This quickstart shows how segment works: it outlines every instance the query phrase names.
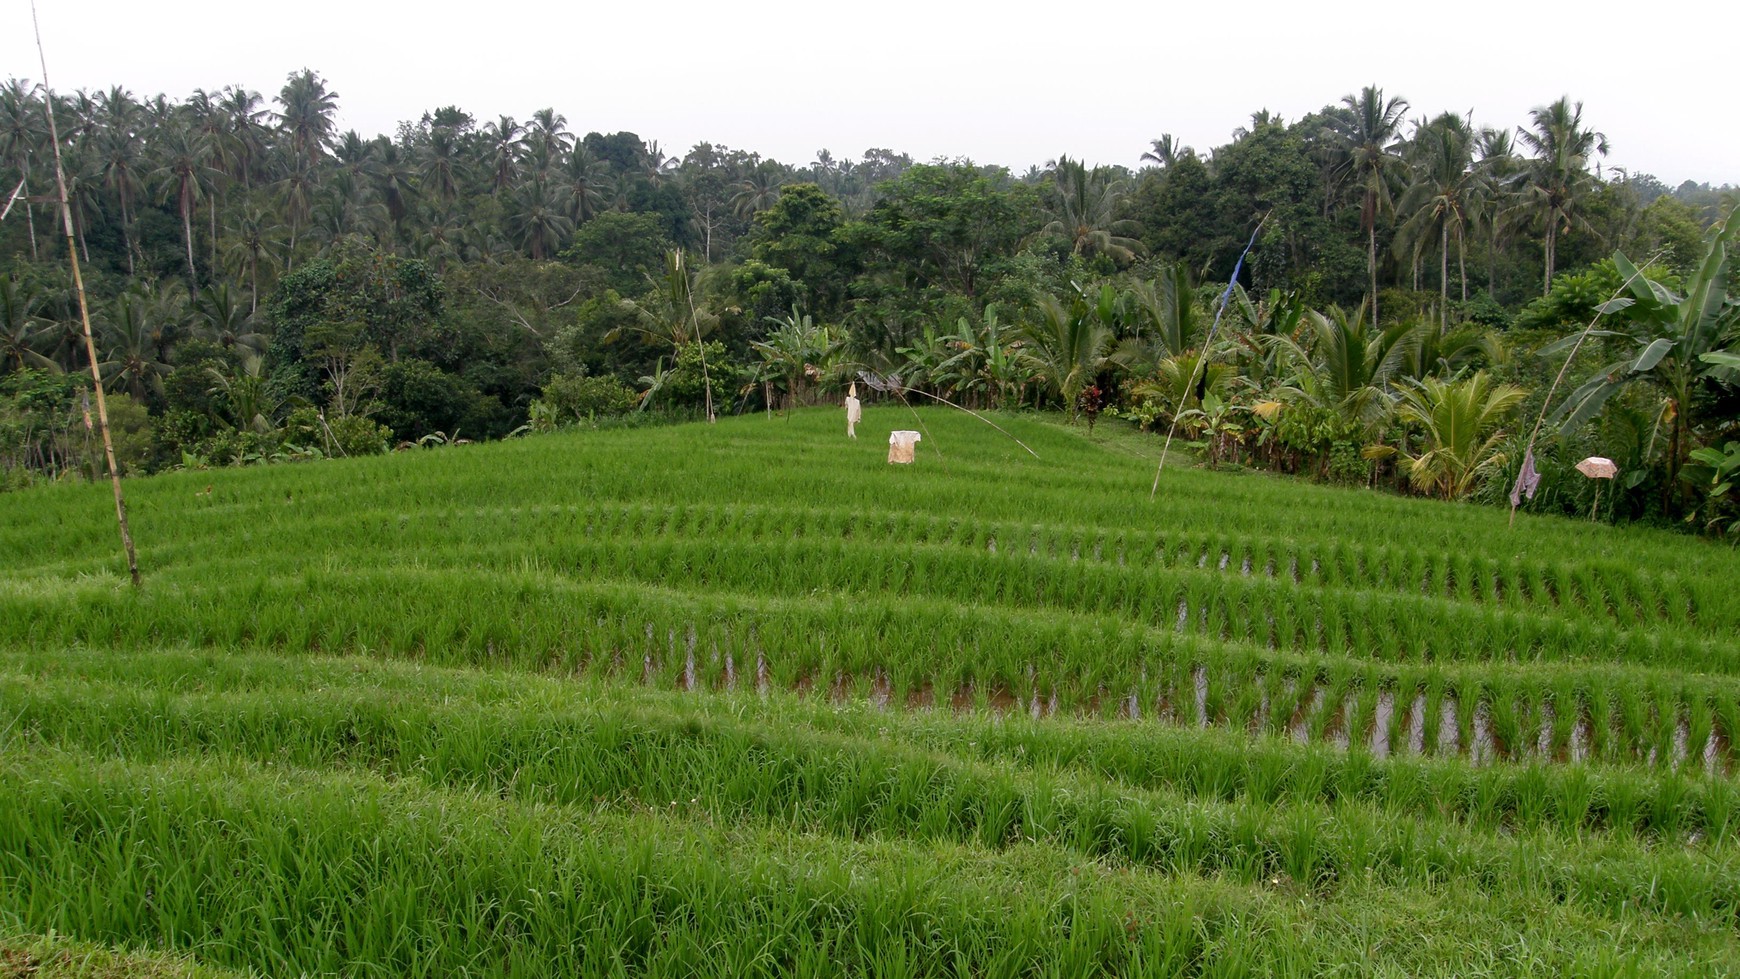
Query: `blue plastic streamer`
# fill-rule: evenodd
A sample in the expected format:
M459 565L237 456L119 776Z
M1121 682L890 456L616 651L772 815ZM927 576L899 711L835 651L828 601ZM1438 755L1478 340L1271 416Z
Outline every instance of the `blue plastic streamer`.
M1222 296L1209 332L1204 342L1202 355L1198 359L1198 366L1205 371L1209 354L1221 320L1245 261L1268 217L1266 212L1252 233L1246 247L1240 254ZM1176 426L1176 414L1169 428L1149 498L1153 500L1157 492L1160 474L1164 467ZM1193 372L1185 389L1186 393L1195 387L1197 371L1193 367Z

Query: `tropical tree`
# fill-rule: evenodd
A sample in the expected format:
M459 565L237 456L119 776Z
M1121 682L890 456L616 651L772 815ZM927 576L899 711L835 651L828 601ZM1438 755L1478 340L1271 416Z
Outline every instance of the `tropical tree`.
M679 359L683 348L692 343L701 353L705 372L703 337L718 326L718 316L697 303L699 275L691 271L682 251L673 249L666 254L665 275L652 280L652 290L641 300L622 299L622 309L633 314L636 321L634 329L654 344L670 346ZM706 414L710 422L714 415L710 376L704 375ZM605 337L613 340L620 331L615 329Z
M189 124L171 124L167 130L156 134L160 163L150 177L159 184L161 198L165 201L174 200L183 227L189 285L197 288L197 272L194 262L192 232L192 216L198 202L209 193L210 179L215 173L205 162L208 152L206 137Z
M263 96L240 86L229 86L224 92L220 105L229 118L222 137L227 146L224 156L230 166L229 175L232 179L239 179L245 191L252 189L254 173L267 154L267 111L263 106Z
M316 73L306 68L298 72L291 73L276 99L281 108L278 114L279 124L288 141L291 154L311 164L318 162L332 143L335 126L338 93L327 90L325 81Z
M1141 155L1140 160L1150 162L1161 168L1169 167L1184 156L1194 155L1194 150L1178 142L1173 135L1169 133L1151 141L1151 149Z
M249 291L249 315L258 311L260 292L260 267L262 260L270 257L274 252L276 243L285 229L283 225L275 223L273 213L254 204L243 209L230 227L225 251L233 268L246 273Z
M1081 163L1065 156L1058 159L1052 171L1054 204L1047 210L1048 223L1040 230L1042 234L1055 235L1069 241L1075 254L1088 255L1104 254L1122 266L1130 263L1145 247L1129 234L1137 230L1136 222L1116 217L1125 192L1124 183L1116 179L1109 168L1098 166L1090 170Z
M1566 96L1551 104L1531 110L1532 129L1517 129L1517 140L1535 156L1520 174L1521 207L1537 216L1543 228L1545 262L1542 295L1550 291L1554 272L1558 236L1579 227L1589 229L1588 221L1580 214L1580 206L1594 188L1594 180L1588 169L1592 156L1606 154L1608 147L1605 135L1582 127L1582 102L1572 104Z
M1144 350L1148 359L1155 361L1184 352L1197 346L1206 327L1198 313L1188 270L1181 261L1160 267L1152 281L1140 280L1133 285L1129 295L1136 334L1120 346L1127 360Z
M1312 311L1305 315L1308 331L1308 346L1282 334L1272 340L1287 351L1295 369L1291 381L1278 392L1292 400L1305 402L1332 413L1347 434L1365 438L1386 418L1392 408L1388 384L1402 372L1422 333L1418 324L1401 324L1382 331L1366 321L1362 312L1351 317L1337 307L1325 314Z
M136 129L139 112L137 104L126 90L114 86L101 99L104 122L98 142L100 155L99 171L104 185L115 195L121 210L121 230L128 274L134 274L137 248L132 235L131 201L143 192L142 165L143 150Z
M1358 95L1347 95L1341 101L1348 114L1339 118L1343 127L1339 134L1343 154L1339 172L1353 180L1359 189L1360 205L1360 226L1368 240L1369 301L1373 326L1379 323L1378 306L1376 228L1381 212L1392 209L1391 181L1394 175L1406 168L1398 135L1409 103L1400 97L1385 100L1382 88L1366 86Z
M264 369L264 360L258 353L250 353L242 358L236 371L223 371L216 368L207 368L207 375L214 382L208 393L222 396L230 424L237 430L268 433L274 430L283 411L301 403L300 398L287 398L274 390ZM341 411L334 417L344 417Z
M150 393L162 394L162 381L171 369L164 359L165 334L168 327L156 297L141 289L132 289L117 298L103 336L98 366L105 384L119 387L138 400L144 401Z
M777 379L785 382L787 409L803 401L806 390L823 380L843 346L845 338L840 331L815 322L795 305L788 316L767 318L773 327L763 340L752 342L752 348L763 357L763 378L769 381Z
M960 394L984 396L992 407L1000 408L1021 403L1026 388L1034 378L1034 368L1020 353L1021 347L1017 331L1001 319L998 304L989 302L975 322L964 316L958 319L956 333L944 340L956 352L938 364L935 373L938 381Z
M25 194L29 191L28 183L33 159L45 141L42 125L42 114L36 86L18 78L11 78L0 89L0 157L17 169ZM31 204L27 199L23 208L28 226L32 260L38 257L36 232ZM8 186L0 191L8 200L12 195L12 188Z
M731 199L731 205L737 216L747 218L776 204L785 178L776 165L763 164L752 170L736 184L736 191Z
M1417 161L1413 181L1404 193L1397 209L1409 215L1402 227L1402 239L1420 243L1437 238L1440 261L1440 333L1447 329L1449 248L1452 233L1457 240L1463 301L1467 299L1466 257L1463 248L1466 231L1476 204L1477 183L1473 168L1473 132L1466 122L1455 113L1445 113L1417 128L1414 140Z
M457 134L446 126L436 126L430 129L427 140L419 146L419 171L423 188L443 203L450 204L458 197L465 170L465 165Z
M534 180L526 182L516 189L508 221L510 233L534 260L541 261L559 252L563 241L573 230L573 223L563 212L563 202L559 191Z
M1467 495L1481 473L1503 465L1506 457L1500 450L1505 433L1499 428L1523 401L1527 392L1513 385L1496 383L1487 373L1481 372L1455 381L1431 377L1401 387L1397 415L1405 422L1419 426L1422 442L1419 453L1405 453L1410 481L1418 490L1452 500Z
M208 340L227 350L239 350L254 354L264 354L269 338L254 330L251 311L243 309L227 284L220 283L203 288L193 299L193 307L196 335Z
M1606 366L1582 383L1559 407L1553 417L1563 433L1570 434L1594 416L1611 397L1633 383L1642 382L1656 389L1663 399L1663 416L1670 425L1667 480L1664 490L1664 510L1677 490L1678 476L1698 423L1695 391L1706 379L1731 382L1740 366L1740 355L1722 348L1739 340L1740 306L1725 293L1729 275L1728 247L1740 229L1732 213L1709 231L1704 257L1679 293L1642 274L1624 254L1615 252L1614 261L1632 294L1605 305L1604 311L1624 310L1633 331L1603 334L1632 347L1625 357ZM1569 339L1542 351L1551 353L1573 340Z
M592 219L603 209L605 192L610 180L609 164L596 158L583 148L576 148L568 157L563 167L559 185L562 191L564 212L576 226Z
M514 186L518 177L523 143L523 128L512 116L499 116L498 121L484 125L483 134L489 148L487 164L491 189L497 193Z
M38 292L35 287L6 275L0 275L0 370L36 368L60 372L60 365L40 352L37 347L46 325L36 314Z
M1514 151L1514 137L1510 129L1486 127L1480 130L1476 138L1479 156L1474 175L1475 180L1470 217L1471 231L1484 235L1487 246L1488 293L1497 292L1497 257L1515 226L1513 200L1516 195L1516 186L1521 165Z
M1041 295L1034 311L1035 315L1024 324L1023 333L1026 341L1020 354L1033 368L1039 380L1068 406L1074 419L1078 397L1105 365L1113 337L1110 324L1116 317L1116 292L1107 284L1092 295L1077 288L1066 304L1051 295Z

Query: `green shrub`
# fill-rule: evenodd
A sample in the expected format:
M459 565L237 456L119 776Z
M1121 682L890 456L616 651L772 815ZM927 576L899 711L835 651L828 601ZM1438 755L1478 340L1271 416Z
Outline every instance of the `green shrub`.
M554 413L556 425L592 417L623 415L635 409L639 398L634 390L613 376L591 376L559 373L554 375L543 385L541 403Z

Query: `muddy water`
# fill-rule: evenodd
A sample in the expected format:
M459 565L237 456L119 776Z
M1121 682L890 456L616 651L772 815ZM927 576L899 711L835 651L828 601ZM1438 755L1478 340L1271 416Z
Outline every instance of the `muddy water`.
M1391 751L1391 728L1395 713L1395 695L1393 690L1386 688L1379 691L1376 701L1370 735L1369 750L1376 758L1388 758Z

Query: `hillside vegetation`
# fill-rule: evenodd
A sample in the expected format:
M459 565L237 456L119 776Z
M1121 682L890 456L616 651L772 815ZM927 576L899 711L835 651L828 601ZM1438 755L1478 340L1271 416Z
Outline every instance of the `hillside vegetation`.
M0 497L0 937L58 934L86 949L174 951L176 966L263 974L502 975L1725 975L1740 961L1740 802L1731 739L1740 726L1740 553L1698 538L1503 511L1169 464L1150 502L1156 446L1020 416L996 419L1039 455L959 412L871 405L854 443L833 410L650 429L582 431L302 466L172 472L127 484L145 586L128 587L105 486L65 483ZM924 430L914 467L885 464L887 431ZM0 940L0 977L15 967L35 939Z

